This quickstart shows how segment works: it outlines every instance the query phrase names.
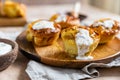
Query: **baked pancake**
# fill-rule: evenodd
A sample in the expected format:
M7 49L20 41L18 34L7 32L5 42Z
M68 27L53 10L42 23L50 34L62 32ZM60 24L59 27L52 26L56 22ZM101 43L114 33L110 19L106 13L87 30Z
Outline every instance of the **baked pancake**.
M111 18L103 18L105 19L101 19L99 20L94 22L90 27L91 28L97 33L100 34L100 38L101 36L100 40L100 44L106 43L113 39L118 32L119 32L120 28L120 23L118 21L110 19Z
M0 6L1 10L0 8L1 12L0 10L0 16L3 17L14 18L21 17L25 17L26 15L26 9L25 5L20 3L14 2L10 0L6 0L3 4L2 2Z
M28 41L32 41L35 45L40 46L45 46L54 44L59 37L60 31L60 26L57 24L51 21L43 20L38 20L34 22L33 22L28 25L27 34L27 39Z
M65 29L61 32L61 37L63 41L65 47L65 51L69 54L70 57L74 57L74 58L82 60L93 59L92 55L91 57L91 52L93 52L93 51L97 46L99 42L100 38L98 34L95 33L95 32L88 28L83 27L79 27L76 26L72 27Z
M61 25L62 29L63 29L74 26L75 25L80 25L80 21L79 18L74 16L75 15L70 15L66 13L57 13L59 14L54 14L50 19L50 21L54 21L59 24Z

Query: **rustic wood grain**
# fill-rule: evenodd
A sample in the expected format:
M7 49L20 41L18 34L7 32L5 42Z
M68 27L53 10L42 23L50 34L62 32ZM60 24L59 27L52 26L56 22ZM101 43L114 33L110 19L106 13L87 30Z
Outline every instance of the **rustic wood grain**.
M15 18L6 18L0 17L0 26L24 26L27 22L25 17Z

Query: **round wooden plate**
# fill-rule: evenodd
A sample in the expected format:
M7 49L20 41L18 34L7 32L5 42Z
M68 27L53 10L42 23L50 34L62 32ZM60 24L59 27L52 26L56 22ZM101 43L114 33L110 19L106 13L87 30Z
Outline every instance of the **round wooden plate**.
M112 40L106 44L101 45L97 45L99 46L93 51L92 56L95 58L92 60L76 60L69 57L64 51L63 45L61 39L59 39L57 43L53 45L49 46L41 47L34 46L32 43L27 41L26 38L26 31L23 32L18 36L16 40L19 45L20 49L25 56L36 61L38 61L52 66L71 68L81 68L90 63L107 63L119 56L120 56L120 40L117 38L116 38L113 40Z

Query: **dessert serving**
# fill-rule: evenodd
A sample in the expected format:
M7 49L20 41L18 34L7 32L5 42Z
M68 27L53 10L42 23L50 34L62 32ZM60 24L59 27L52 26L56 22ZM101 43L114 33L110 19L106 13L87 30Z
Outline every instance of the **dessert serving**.
M9 0L8 0L3 3L1 3L1 8L0 6L1 10L0 16L3 17L15 18L16 17L24 17L26 15L25 12L25 5L17 3L18 2L14 2Z
M88 64L92 62L95 63L108 63L115 58L119 56L120 48L120 40L114 36L120 31L119 23L120 24L118 21L107 18L96 21L93 24L89 26L82 26L80 22L81 20L79 17L79 9L80 5L76 4L77 8L73 11L63 13L59 13L52 15L50 19L46 20L41 19L39 20L34 21L28 24L27 29L18 36L16 40L19 45L20 49L23 50L23 54L29 58L47 64L54 66L74 68L81 68ZM106 43L107 44L98 45L102 43Z
M70 56L80 60L90 60L94 58L91 56L91 52L93 52L93 51L97 46L99 42L100 37L98 37L100 36L91 30L87 28L79 27L74 26L74 27L69 28L65 29L61 32L61 36L64 44L65 46L65 50Z
M28 25L27 34L27 39L28 41L32 41L35 45L40 46L45 46L50 45L55 43L59 37L60 31L61 31L60 28L59 24L57 24L54 22L46 20L40 20L33 22Z
M89 27L92 28L96 33L100 34L101 38L100 39L100 44L106 43L107 42L113 39L118 32L119 32L120 28L120 23L118 21L110 19L111 18L104 18L106 19L101 19L97 21L96 21Z
M110 19L103 19L98 21L97 21L93 23L90 27L82 26L74 25L70 25L67 27L63 29L61 29L61 26L64 26L57 23L55 22L57 21L42 20L38 20L33 22L28 25L26 38L27 38L28 41L32 42L35 48L37 48L39 54L39 48L52 46L51 48L55 49L56 51L58 47L58 49L57 53L60 53L56 55L59 56L60 54L61 56L68 55L69 58L77 60L93 60L95 56L92 54L95 49L100 45L97 44L105 43L112 40L114 36L118 33L119 29L119 23L117 21ZM55 54L52 56L56 56ZM50 51L53 52L55 51ZM65 25L67 24L63 24ZM56 44L57 42L57 46ZM63 53L65 54L62 54Z
M20 49L24 50L23 54L27 56L27 57L46 64L54 66L74 68L81 68L88 64L92 62L97 63L108 63L115 58L119 56L120 46L120 40L117 38L110 38L112 39L108 41L107 37L110 39L109 37L110 33L107 33L107 36L105 36L105 43L107 44L97 45L102 43L99 41L102 40L102 32L109 30L108 32L111 31L115 32L114 36L116 35L119 30L119 23L116 21L112 20L116 24L114 24L112 29L108 29L103 27L104 19L102 24L102 22L101 21L102 26L95 26L91 25L90 27L74 25L70 25L69 27L63 29L62 30L60 25L54 21L44 20L38 20L29 24L26 31L25 31L18 36L16 41L19 45ZM109 24L109 19L107 25L111 26L111 20ZM94 23L93 23L94 25L96 24ZM107 20L106 18L105 21Z
M26 15L26 9L25 5L20 3L14 2L10 0L7 0L3 2L0 2L0 18L1 20L0 21L1 25L0 23L1 26L4 25L2 26L6 25L7 26L16 25L20 26L18 25L24 25L26 22L26 17L25 19ZM11 21L10 22L10 23L7 22Z

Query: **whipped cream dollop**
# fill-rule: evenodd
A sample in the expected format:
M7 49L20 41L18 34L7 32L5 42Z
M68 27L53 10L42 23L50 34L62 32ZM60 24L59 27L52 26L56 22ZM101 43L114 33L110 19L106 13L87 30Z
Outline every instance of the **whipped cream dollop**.
M92 43L93 45L93 40L90 36L89 31L85 29L81 29L80 27L79 31L75 36L75 41L77 46L78 52L78 57L77 55L76 59L83 60L90 60L94 58L91 56L86 56L84 55L88 52L91 45Z
M63 22L61 21L66 22L67 18L66 14L61 13L61 15L60 13L55 21L58 22Z
M3 55L11 51L12 50L12 46L6 43L2 42L0 42L0 55Z
M34 30L37 30L49 28L53 30L55 30L54 23L55 22L47 21L43 20L45 21L40 21L35 23L32 27Z
M115 23L114 20L106 20L102 22L101 21L97 22L96 21L93 25L93 27L101 26L105 26L103 27L110 29L114 26Z

